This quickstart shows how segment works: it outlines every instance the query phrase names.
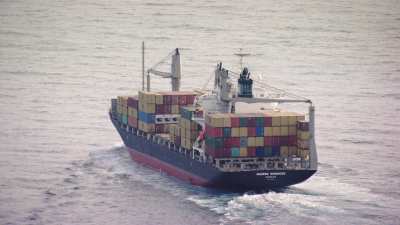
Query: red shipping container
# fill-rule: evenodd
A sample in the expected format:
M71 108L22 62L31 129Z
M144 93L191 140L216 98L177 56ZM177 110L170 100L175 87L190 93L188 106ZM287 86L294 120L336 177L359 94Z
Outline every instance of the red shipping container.
M171 104L176 105L180 104L179 103L179 100L178 96L174 95L170 97L172 98L172 100Z
M250 127L256 127L256 118L252 117L248 117L250 118L247 118L247 126Z
M222 128L217 128L206 125L206 136L213 137L221 137L223 136L223 132Z
M272 146L272 136L268 136L264 137L264 145L267 146Z
M137 118L133 117L128 117L128 125L132 127L137 128L138 126L137 125L138 123Z
M247 150L247 155L250 157L255 157L256 155L256 147L248 147Z
M265 117L264 118L264 126L267 127L271 127L272 125L272 117L267 116Z
M181 144L181 137L180 136L176 136L175 144L178 146L182 145Z
M238 137L231 137L230 140L231 138L231 143L232 147L240 147L240 138Z
M165 113L164 110L164 105L156 105L155 113L158 114L164 114Z
M168 105L172 104L172 96L170 95L164 95L163 98L163 103Z
M186 96L185 95L182 95L178 96L179 105L186 105L187 104L186 101Z
M231 149L229 148L223 148L221 152L222 152L221 156L219 157L226 158L230 158L231 156Z
M164 133L164 124L155 124L155 133Z
M171 114L172 110L172 105L164 105L164 113L167 114Z
M247 128L248 132L248 136L250 137L254 137L257 136L256 133L256 128L254 127L249 127Z
M272 139L272 146L279 146L280 144L280 137L278 136L273 136Z
M291 146L297 146L297 136L288 136L288 145Z
M234 128L240 127L240 121L239 117L231 117L231 127L236 127Z
M136 96L134 97L128 97L127 101L127 105L130 107L137 109L138 107L138 100Z
M287 146L288 144L288 136L281 136L279 137L280 141L280 145L282 145Z
M186 98L187 105L188 104L193 104L195 99L195 95L188 95Z
M224 147L229 148L236 147L240 147L240 138L235 137L231 137L229 138L225 138L224 141Z

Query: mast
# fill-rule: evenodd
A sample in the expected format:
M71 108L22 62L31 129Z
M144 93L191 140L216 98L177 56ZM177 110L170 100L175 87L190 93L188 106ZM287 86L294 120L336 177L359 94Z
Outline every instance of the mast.
M144 69L145 65L144 59L145 49L145 45L143 40L142 43L142 91L146 90L145 89L145 67Z

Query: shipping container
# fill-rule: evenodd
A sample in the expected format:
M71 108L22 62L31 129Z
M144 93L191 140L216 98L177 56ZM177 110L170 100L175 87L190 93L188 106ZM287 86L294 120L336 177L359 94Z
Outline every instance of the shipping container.
M273 136L273 128L271 127L264 127L264 136Z
M236 128L240 127L240 118L234 115L232 116L231 117L231 126L232 128Z
M231 148L231 157L240 157L240 151L241 153L240 148L234 147L235 148Z
M248 130L247 129L249 128L245 127L240 127L239 130L240 128L239 133L240 131L240 137L247 137L248 135Z
M264 147L256 147L256 157L264 157L265 156L265 152Z
M231 132L231 136L234 137L240 137L240 128L238 127L232 127Z
M243 147L245 148L240 148L240 157L247 157L248 156L247 153L247 148Z
M308 140L310 136L310 135L309 131L305 131L299 130L297 133L297 137L301 140Z

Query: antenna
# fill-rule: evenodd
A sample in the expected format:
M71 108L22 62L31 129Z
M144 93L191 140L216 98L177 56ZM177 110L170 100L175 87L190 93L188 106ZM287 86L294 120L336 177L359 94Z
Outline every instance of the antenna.
M244 49L240 48L239 49L239 53L237 53L233 54L239 57L240 57L240 71L244 70L243 69L243 59L245 56L249 56L252 54L248 53L243 53L242 50Z

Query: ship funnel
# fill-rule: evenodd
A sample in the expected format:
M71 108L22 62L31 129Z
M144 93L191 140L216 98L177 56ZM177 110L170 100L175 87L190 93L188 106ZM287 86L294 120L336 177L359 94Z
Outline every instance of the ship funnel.
M250 72L249 72L247 67L244 67L242 71L238 80L238 97L252 98L253 96L252 89L253 81L250 77Z

